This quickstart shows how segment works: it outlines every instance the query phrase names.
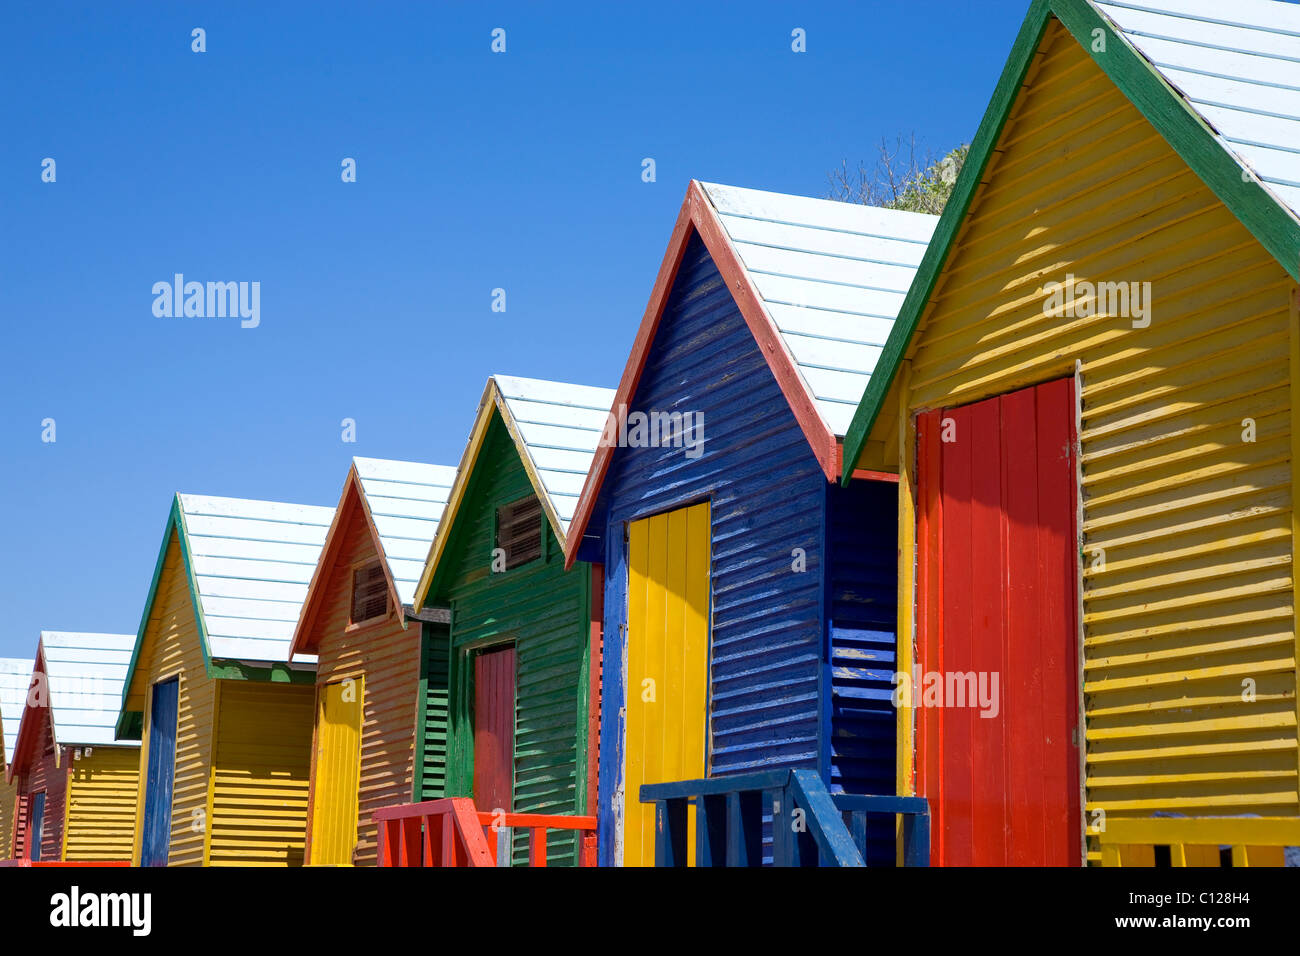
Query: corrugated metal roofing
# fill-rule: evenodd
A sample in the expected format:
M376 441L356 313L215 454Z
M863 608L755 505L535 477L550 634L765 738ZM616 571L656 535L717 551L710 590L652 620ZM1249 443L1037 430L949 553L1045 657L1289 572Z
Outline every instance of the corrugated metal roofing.
M140 746L138 741L115 740L114 729L119 713L124 683L136 635L62 632L41 632L40 643L44 657L55 738L58 745L99 745Z
M334 508L242 499L180 494L178 498L185 528L185 539L211 657L234 660L284 662L302 604L334 514Z
M615 394L613 389L497 375L492 379L505 405L507 424L520 442L526 468L539 482L560 525L562 534L567 535L582 488L604 429Z
M837 436L844 436L938 221L936 216L701 182L739 260L761 298L761 304L779 332L829 429Z
M402 605L413 604L416 587L456 475L455 467L357 457L352 460Z
M32 660L8 658L0 658L0 725L3 731L3 757L5 761L12 757L33 668Z
M1300 6L1273 0L1236 0L1227 4L1214 0L1126 0L1094 4L1215 130L1225 147L1253 170L1293 217L1300 219Z

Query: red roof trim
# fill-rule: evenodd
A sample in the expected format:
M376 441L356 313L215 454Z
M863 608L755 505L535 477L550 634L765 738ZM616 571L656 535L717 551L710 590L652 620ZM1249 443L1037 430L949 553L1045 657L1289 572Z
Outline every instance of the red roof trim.
M49 693L49 685L43 647L43 639L39 640L32 676L28 686L27 697L20 720L18 734L15 740L14 752L8 756L8 764L6 770L6 781L11 783L19 771L20 765L26 772L32 756L37 725L44 726L45 720L35 721L28 716L44 709L50 718L49 726L50 734L54 733L52 717L52 703ZM45 696L46 704L44 708L33 706L31 702L31 688L39 673L45 682ZM56 741L56 766L58 766L58 750Z
M392 605L400 614L402 605L393 579L384 548L371 514L354 463L350 467L335 514L306 595L287 658L290 663L296 655L317 653L320 640L311 640L326 585L338 555L347 525L351 520L354 508L360 508L387 579Z
M629 403L636 389L686 247L693 232L699 234L723 278L806 437L813 452L828 481L835 481L839 474L839 442L823 420L779 332L761 304L761 300L731 244L713 206L697 181L691 180L613 402L613 409ZM565 545L565 568L573 566L615 447L602 445L598 450L584 484Z

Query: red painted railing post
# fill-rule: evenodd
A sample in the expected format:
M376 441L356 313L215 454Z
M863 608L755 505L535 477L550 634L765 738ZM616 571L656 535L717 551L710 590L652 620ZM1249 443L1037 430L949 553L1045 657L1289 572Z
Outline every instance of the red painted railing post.
M437 866L441 843L441 827L438 818L435 814L429 814L421 817L423 828L423 837L421 864L424 868Z
M457 858L457 843L454 826L454 818L450 812L441 815L441 867L453 867L459 865Z
M535 827L531 829L530 854L530 867L547 867L547 827Z
M407 867L416 867L420 865L421 857L421 849L420 845L422 820L419 816L402 819L399 854L400 866Z

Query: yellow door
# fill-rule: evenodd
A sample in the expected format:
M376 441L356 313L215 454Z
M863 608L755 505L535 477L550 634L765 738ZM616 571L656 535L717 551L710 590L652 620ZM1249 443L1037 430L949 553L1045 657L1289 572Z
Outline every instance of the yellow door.
M352 855L357 839L359 770L364 683L362 677L324 685L319 691L317 714L317 744L313 785L313 804L310 864L315 865L347 865L352 863Z
M629 527L629 568L623 865L654 865L654 806L639 802L641 784L700 778L706 775L706 752L710 618L710 514L708 502L631 523ZM689 817L689 858L694 863L694 814Z

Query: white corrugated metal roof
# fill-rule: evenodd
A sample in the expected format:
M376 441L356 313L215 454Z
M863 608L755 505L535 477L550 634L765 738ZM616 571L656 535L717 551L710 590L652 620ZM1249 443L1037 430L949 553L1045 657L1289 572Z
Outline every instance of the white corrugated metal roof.
M937 216L707 183L701 183L769 316L782 337L827 426L837 436L844 436L938 221Z
M1251 168L1293 216L1300 219L1300 6L1273 0L1126 0L1093 3L1218 133L1225 147Z
M492 377L508 411L509 424L515 429L529 459L526 465L538 478L566 537L583 484L602 435L615 394L613 389L498 375Z
M6 762L12 757L20 721L24 707L33 668L33 660L0 658L0 727L3 731L3 757Z
M412 605L416 587L456 475L455 467L357 457L352 460L402 605Z
M330 507L183 494L178 496L186 530L186 538L212 658L281 663L286 658L300 610L335 511Z
M41 633L40 643L44 656L48 686L48 698L52 711L55 739L59 745L106 745L139 746L139 741L119 741L115 739L114 728L119 715L124 683L136 639L135 635L45 631Z

